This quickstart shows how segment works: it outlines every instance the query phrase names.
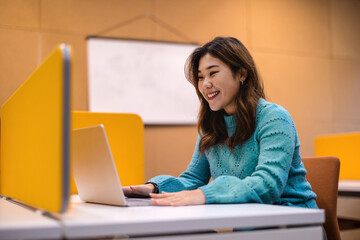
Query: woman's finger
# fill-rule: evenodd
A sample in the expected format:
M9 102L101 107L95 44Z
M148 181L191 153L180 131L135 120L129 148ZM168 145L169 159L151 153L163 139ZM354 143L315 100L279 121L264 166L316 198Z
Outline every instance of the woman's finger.
M152 203L157 204L155 205L166 206L174 206L174 207L178 206L182 206L186 205L186 201L185 203L182 199L175 198L173 199L152 199Z
M180 206L191 205L204 204L206 200L204 195L201 190L197 189L199 190L185 191L177 192L173 193L151 194L150 193L151 200L154 204L158 205L167 206Z
M150 193L150 197L155 198L166 198L170 196L172 196L175 194L173 193L162 193L160 194Z
M172 193L174 194L158 194L156 195L161 195L163 196L158 196L158 198L155 197L151 199L154 204L164 206L180 206L185 205L186 201L186 200L182 198L176 193Z
M151 202L154 204L162 206L171 206L173 203L173 201L166 199L151 199Z
M144 185L132 185L134 186L123 187L123 189L125 196L130 197L136 198L149 197L149 193L151 190L151 189Z
M130 195L132 191L130 188L131 187L122 187L123 191L125 195L126 196Z

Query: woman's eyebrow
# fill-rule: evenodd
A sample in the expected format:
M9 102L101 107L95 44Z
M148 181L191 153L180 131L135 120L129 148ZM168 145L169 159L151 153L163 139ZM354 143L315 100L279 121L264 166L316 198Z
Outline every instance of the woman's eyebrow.
M215 67L219 67L219 65L211 65L206 68L208 70ZM202 71L198 70L198 74L199 73Z
M215 67L219 67L219 65L210 65L212 66L208 66L207 69L210 69Z

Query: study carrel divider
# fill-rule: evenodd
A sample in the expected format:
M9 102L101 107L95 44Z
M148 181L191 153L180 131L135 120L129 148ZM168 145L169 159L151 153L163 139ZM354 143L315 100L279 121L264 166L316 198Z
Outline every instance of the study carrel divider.
M116 168L121 182L122 186L142 184L144 183L144 137L144 125L142 119L137 114L123 113L104 113L80 111L72 111L72 125L73 129L86 127L103 124L106 132ZM73 194L77 193L76 185L72 177L71 179L71 193Z
M1 111L1 147L0 170L0 194L4 196L23 203L34 208L57 213L62 213L67 210L70 193L78 193L71 172L71 129L85 127L100 124L104 124L119 176L123 185L140 184L144 182L144 148L143 144L144 132L142 119L137 114L105 113L99 113L75 111L71 112L71 52L69 46L62 44L57 47L2 106Z
M360 165L360 147L360 132L349 132L345 133L331 134L319 136L315 138L315 152L316 156L337 156L340 160L340 172L339 179L344 180L360 180L360 171L359 173Z
M2 106L1 111L1 154L0 177L0 191L2 195L38 209L60 213L65 212L68 206L70 187L70 164L71 96L70 90L71 82L71 51L69 46L62 44L56 48Z

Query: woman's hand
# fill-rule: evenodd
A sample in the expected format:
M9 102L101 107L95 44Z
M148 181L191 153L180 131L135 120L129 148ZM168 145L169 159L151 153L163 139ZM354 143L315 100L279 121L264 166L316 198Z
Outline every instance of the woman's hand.
M150 193L151 200L153 204L165 206L179 206L192 205L196 205L205 204L206 200L205 196L201 189L195 189L197 190L185 191L178 192L172 193L168 193L162 192L164 193L158 194Z
M145 184L143 185L127 186L122 188L125 196L128 197L149 197L149 194L153 192L154 188L155 187L151 184Z

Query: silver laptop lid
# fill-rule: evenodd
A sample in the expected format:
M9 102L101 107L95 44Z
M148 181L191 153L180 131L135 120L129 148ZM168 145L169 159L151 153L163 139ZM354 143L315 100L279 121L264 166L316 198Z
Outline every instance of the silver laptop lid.
M126 205L124 196L119 178L105 131L103 124L90 127L77 129L72 131L72 151L73 173L78 192L81 200L90 202L107 204L124 206Z

